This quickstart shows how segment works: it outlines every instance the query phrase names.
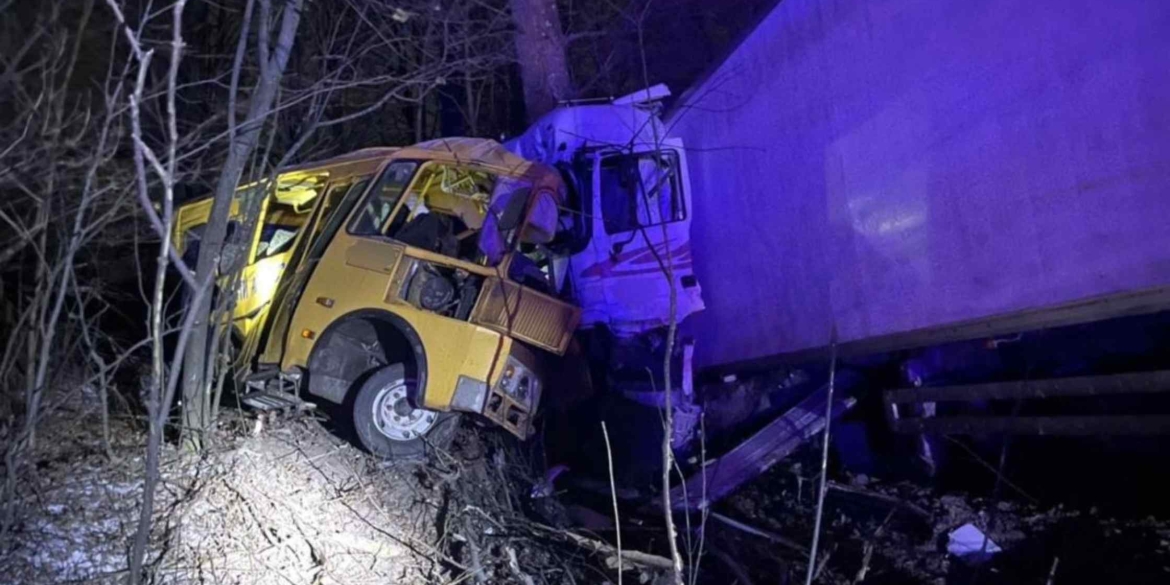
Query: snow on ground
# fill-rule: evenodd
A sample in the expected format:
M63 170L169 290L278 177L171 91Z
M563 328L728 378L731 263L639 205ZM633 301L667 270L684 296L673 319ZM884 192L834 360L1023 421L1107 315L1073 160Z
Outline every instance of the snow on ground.
M86 580L114 573L124 567L126 555L120 544L135 511L142 484L140 480L122 480L104 474L101 468L87 464L70 477L62 477L48 485L37 497L25 497L22 504L28 517L16 528L17 545L9 560L31 569L31 575L41 575L55 581ZM4 570L4 575L29 574Z
M398 583L421 582L438 567L424 556L433 537L433 519L437 504L428 491L419 489L405 468L381 468L369 456L336 439L311 422L300 421L242 442L237 448L216 458L206 471L211 474L192 497L179 520L176 546L159 571L163 582L203 581L213 574L217 581L231 583Z
M225 437L203 456L180 453L169 447L163 455L163 480L156 492L156 509L149 564L159 583L423 583L440 568L432 559L439 557L427 543L433 542L437 495L420 487L408 468L385 467L329 433L313 420L286 421L255 436L243 433ZM0 583L121 582L127 575L127 556L137 523L142 490L142 434L122 427L114 451L117 461L108 463L93 439L80 440L75 428L66 440L45 436L18 488L17 522L0 546Z

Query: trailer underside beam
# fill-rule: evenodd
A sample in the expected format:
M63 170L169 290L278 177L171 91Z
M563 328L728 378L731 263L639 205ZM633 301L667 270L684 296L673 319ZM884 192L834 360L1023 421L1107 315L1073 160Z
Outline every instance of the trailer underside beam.
M887 421L894 432L937 434L972 434L995 433L1057 435L1087 435L1108 434L1145 435L1170 433L1170 415L1160 413L1140 414L989 416L974 416L969 413L953 416L935 415L939 403L1006 401L1023 401L1042 402L1057 398L1076 398L1135 396L1170 393L1170 370L1039 380L1015 381L942 387L895 389L884 393L884 404Z

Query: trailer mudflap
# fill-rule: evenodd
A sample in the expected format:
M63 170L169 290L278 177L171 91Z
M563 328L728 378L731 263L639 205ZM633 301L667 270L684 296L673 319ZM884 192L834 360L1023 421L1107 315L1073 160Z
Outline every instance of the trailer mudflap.
M740 486L758 476L792 453L801 445L824 429L828 386L824 385L724 455L707 462L684 482L672 488L670 492L672 507L678 510L699 510L729 494ZM834 398L832 416L835 420L856 404L855 398Z

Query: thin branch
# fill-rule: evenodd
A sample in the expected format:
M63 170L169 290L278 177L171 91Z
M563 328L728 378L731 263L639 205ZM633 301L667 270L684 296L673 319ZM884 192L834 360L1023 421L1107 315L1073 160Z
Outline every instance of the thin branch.
M825 424L822 441L822 450L820 468L820 481L817 498L813 538L810 548L808 566L806 576L805 585L811 585L819 568L816 563L822 523L825 497L827 490L827 472L830 437L837 356L837 334L835 324L831 332L831 354L829 374L829 381L826 398Z
M255 0L247 0L242 21L242 27L238 39L230 77L228 100L228 140L230 144L235 142L237 120L236 103L238 92L240 75L251 24Z
M612 452L610 441L605 421L601 423L606 449L609 477L614 516L616 540L617 554L618 585L622 585L623 576L621 526L614 474Z

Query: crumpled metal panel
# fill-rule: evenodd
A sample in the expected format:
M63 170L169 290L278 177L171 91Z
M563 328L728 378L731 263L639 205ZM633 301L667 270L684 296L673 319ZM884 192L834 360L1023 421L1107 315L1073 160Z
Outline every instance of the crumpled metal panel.
M580 310L567 303L511 282L492 277L485 280L480 297L471 315L471 321L559 355L564 353L567 348L580 317Z

